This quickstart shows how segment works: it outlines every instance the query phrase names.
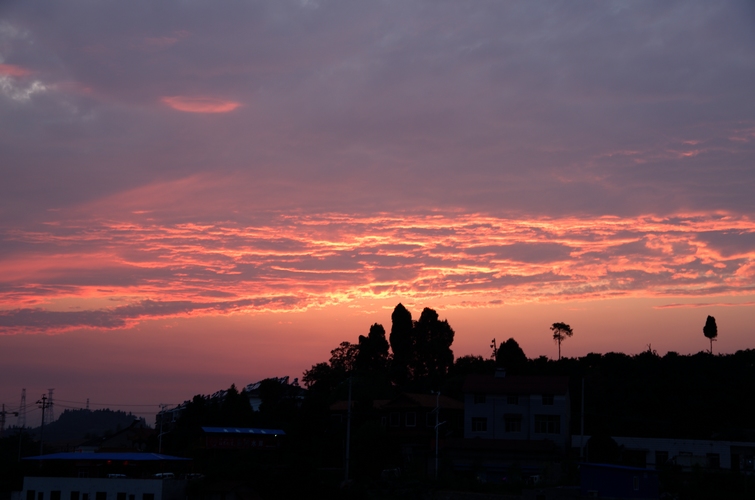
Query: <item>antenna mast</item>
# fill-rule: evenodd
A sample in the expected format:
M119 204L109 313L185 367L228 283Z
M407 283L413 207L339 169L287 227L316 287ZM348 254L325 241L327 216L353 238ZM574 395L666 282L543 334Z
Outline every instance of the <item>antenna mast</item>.
M53 397L54 388L50 388L49 390L48 388L48 400L47 404L48 410L47 419L48 423L52 423L54 420Z

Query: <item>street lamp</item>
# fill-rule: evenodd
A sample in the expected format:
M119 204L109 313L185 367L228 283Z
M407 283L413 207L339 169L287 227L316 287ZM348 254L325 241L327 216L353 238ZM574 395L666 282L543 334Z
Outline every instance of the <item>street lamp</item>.
M438 473L439 443L439 427L447 422L439 422L439 410L440 408L439 403L440 391L435 392L436 396L436 407L434 410L436 419L435 426L435 480L437 481L438 477Z

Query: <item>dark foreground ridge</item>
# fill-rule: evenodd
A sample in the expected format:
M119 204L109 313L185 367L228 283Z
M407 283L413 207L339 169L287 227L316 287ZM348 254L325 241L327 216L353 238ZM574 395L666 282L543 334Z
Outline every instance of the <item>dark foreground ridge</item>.
M304 372L303 387L285 377L267 379L238 390L235 386L208 396L201 395L158 414L154 430L136 424L102 437L86 457L89 477L135 478L137 469L142 476L183 481L183 498L322 498L578 498L596 494L618 498L750 498L755 489L755 350L725 354L659 355L650 348L638 354L593 353L577 358L528 358L513 338L493 346L492 356L455 356L451 348L456 332L433 309L425 308L417 321L401 303L392 313L390 333L377 323L353 342L345 341L331 351L331 357ZM40 449L30 435L13 428L1 442L4 497L14 490L27 494L22 477L82 474L57 460L18 460ZM128 460L104 460L109 454L135 451L187 458L191 461L171 465L172 471L131 467ZM556 343L566 340L574 330L562 322L551 327ZM48 453L59 451L45 444Z

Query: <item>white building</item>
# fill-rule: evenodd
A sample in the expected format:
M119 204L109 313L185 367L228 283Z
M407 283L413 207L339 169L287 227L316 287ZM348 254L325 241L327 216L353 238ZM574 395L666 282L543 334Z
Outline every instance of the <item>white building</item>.
M499 370L495 376L475 375L468 376L463 387L464 397L464 438L473 438L530 441L550 440L565 452L570 442L570 402L567 377L505 376L505 372Z
M185 500L186 480L168 479L100 478L52 477L24 477L23 489L18 496L18 500Z
M178 470L190 462L190 459L150 453L116 452L77 452L73 453L59 453L25 458L25 460L54 464L53 470L60 474L56 476L25 477L22 491L14 492L13 500L185 500L187 481L176 479Z
M652 469L668 463L681 466L686 469L696 465L705 468L739 471L753 471L755 463L755 442L745 442L683 439L660 438L625 437L611 437L615 442L626 451L630 452L633 456L640 459L644 458L644 464L637 464ZM590 436L573 435L572 440L572 447L578 448L582 445L586 446Z

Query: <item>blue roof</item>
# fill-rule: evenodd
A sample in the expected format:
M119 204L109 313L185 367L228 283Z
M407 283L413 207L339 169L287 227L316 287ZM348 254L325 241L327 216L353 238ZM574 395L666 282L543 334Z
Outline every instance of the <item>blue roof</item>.
M286 435L285 431L278 429L245 428L233 427L202 427L202 430L207 433L234 434L268 435Z
M68 452L66 453L57 453L23 458L26 460L86 460L105 461L109 460L116 461L185 461L191 459L152 453L124 452L116 452L112 453L106 452L101 453L93 452Z

